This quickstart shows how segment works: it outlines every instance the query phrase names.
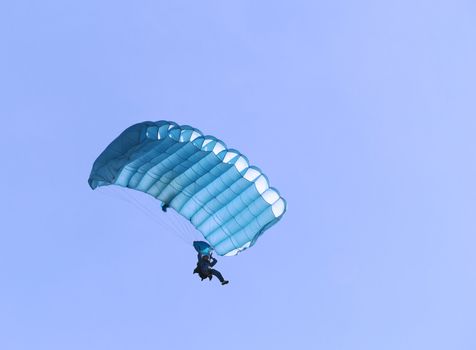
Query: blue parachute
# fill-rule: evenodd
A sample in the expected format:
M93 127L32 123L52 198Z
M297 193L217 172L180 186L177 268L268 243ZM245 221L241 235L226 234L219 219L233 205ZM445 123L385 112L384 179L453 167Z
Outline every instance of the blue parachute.
M224 143L212 136L204 136L199 130L189 126L180 126L173 122L160 121L141 123L131 126L119 135L101 154L94 163L88 182L92 189L113 184L141 191L155 197L190 221L219 255L234 255L253 245L262 233L278 221L283 215L286 209L286 203L276 189L270 188L266 176L256 167L250 166L246 157L236 150L228 149Z

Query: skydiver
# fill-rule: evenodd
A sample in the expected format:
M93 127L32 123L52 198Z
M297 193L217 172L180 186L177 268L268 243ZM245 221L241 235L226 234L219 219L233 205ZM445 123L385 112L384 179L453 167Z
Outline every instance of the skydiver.
M203 255L199 253L198 258L197 266L193 273L198 273L202 280L207 278L211 281L213 275L218 278L222 285L225 285L229 283L229 281L224 279L221 273L217 270L212 268L217 263L217 259L213 258L210 253L210 255Z

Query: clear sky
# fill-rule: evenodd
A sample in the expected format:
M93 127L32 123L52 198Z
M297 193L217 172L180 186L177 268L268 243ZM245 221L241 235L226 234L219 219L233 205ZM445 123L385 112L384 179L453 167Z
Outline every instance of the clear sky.
M0 231L0 348L6 350L238 349L411 350L476 350L476 166L476 2L403 0L393 1L111 1L7 0L0 3L1 210ZM223 287L216 282L202 282L192 274L196 257L191 245L184 244L167 227L114 194L106 197L88 187L87 180L92 163L106 145L126 127L139 121L165 119L194 126L244 153L269 176L270 181L289 202L285 218L265 234L253 248L233 258L221 258L217 266L232 283ZM163 220L163 214L144 196L140 198Z

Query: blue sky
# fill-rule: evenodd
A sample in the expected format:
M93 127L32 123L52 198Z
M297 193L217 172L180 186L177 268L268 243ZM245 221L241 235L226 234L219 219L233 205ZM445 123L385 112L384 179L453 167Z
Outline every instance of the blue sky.
M476 349L476 296L475 215L476 53L476 5L470 1L145 1L17 1L0 4L0 108L2 139L0 258L0 348L9 350L40 349L190 349L199 346L234 349ZM88 187L87 180L92 163L103 148L126 127L139 121L164 119L189 124L218 137L247 156L252 164L259 165L289 203L284 219L266 233L253 248L233 258L221 258L218 266L231 282L228 286L199 281L192 273L196 258L192 247L179 240L165 224L156 204L144 197L136 197L158 215L158 221L116 195L104 196Z

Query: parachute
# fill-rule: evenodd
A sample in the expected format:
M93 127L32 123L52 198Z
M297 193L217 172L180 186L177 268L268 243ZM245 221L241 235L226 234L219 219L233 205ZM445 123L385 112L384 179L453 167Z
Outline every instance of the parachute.
M106 148L94 162L88 182L92 189L102 186L116 185L144 192L163 202L164 206L172 208L192 223L218 255L232 256L252 246L263 233L281 219L286 210L286 202L276 189L270 187L267 177L256 166L250 166L246 157L234 149L228 149L222 141L212 136L205 136L197 129L187 125L182 126L170 121L136 123L126 129Z

